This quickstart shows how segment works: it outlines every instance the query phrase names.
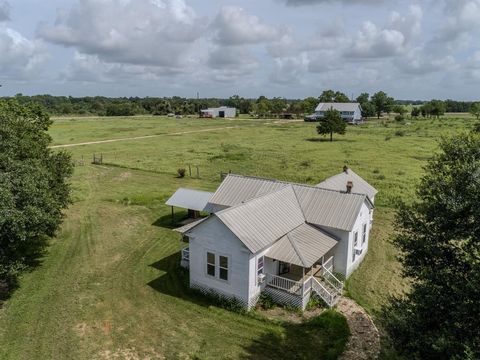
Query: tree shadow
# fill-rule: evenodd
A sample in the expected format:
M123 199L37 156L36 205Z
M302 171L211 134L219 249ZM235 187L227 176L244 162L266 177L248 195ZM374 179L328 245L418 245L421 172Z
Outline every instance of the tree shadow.
M355 142L355 140L350 139L338 138L334 138L333 141L330 141L330 138L316 137L314 138L307 138L304 140L311 142L328 142L326 143L333 142Z
M274 358L289 359L324 359L331 360L336 359L344 350L350 334L346 319L338 313L332 310L326 310L319 316L299 324L287 322L281 324L283 331L269 331L243 348L246 353L241 359L248 360L265 360Z

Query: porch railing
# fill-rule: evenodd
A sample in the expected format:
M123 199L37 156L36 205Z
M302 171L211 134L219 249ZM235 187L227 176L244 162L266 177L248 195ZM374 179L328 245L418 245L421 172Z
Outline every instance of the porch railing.
M334 305L335 297L336 296L327 290L316 278L312 277L311 280L311 284L312 290L316 292L327 304L330 307Z
M267 273L266 276L266 284L271 287L277 288L288 292L292 294L302 296L304 289L304 283L302 282L292 280L279 276Z
M181 259L187 261L189 261L189 249L188 247L181 250Z
M324 267L323 266L322 273L323 277L328 284L332 287L339 293L341 293L344 285L342 281L337 278L331 271Z

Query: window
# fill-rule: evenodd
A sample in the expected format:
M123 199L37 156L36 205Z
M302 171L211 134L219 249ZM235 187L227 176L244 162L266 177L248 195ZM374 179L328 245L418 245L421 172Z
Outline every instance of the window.
M217 255L212 252L207 252L207 275L213 277L223 280L228 281L229 263L229 257L221 255Z
M264 258L263 256L259 258L258 257L257 264L257 275L260 275L264 273Z
M352 250L352 262L356 261L355 260L356 251L355 248L357 247L358 243L358 232L354 232L354 240Z
M219 277L220 279L228 281L228 257L224 256L219 256Z
M207 252L207 274L211 276L215 277L215 254L210 252Z
M362 242L362 245L365 244L366 240L367 226L366 222L365 224L363 224Z

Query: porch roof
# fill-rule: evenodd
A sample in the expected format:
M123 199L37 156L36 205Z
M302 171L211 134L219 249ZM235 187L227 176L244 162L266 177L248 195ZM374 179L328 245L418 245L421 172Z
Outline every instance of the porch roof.
M337 239L323 231L309 224L304 223L294 229L279 239L271 248L267 253L266 256L282 261L305 267L310 267L316 262L337 244Z

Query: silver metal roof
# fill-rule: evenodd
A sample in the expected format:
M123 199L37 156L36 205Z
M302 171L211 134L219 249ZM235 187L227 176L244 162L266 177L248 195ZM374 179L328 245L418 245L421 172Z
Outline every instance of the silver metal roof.
M278 190L236 206L221 211L215 214L245 245L252 253L254 253L272 244L287 233L305 222L302 212L299 206L292 185L284 185L282 189Z
M366 195L356 194L350 194L308 186L295 185L295 192L307 222L316 225L348 231L352 230L361 208L366 199Z
M316 107L315 111L317 112L322 111L326 111L332 109L332 108L338 111L353 111L353 112L358 110L361 109L359 103L321 103Z
M317 187L333 190L342 191L346 191L346 186L348 181L352 181L353 185L352 192L355 193L365 194L372 200L378 192L375 188L357 174L351 169L346 169L348 170L342 172L327 179L317 185Z
M266 254L269 257L282 261L305 267L310 267L318 261L323 256L337 244L337 240L330 235L310 225L304 223L291 231L277 241Z
M213 194L214 193L203 191L184 188L180 188L167 200L166 205L189 209L200 211L203 211Z
M353 227L361 206L366 199L366 195L360 194L349 194L340 191L324 189L318 187L291 183L274 180L232 174L228 174L211 199L207 207L213 209L215 205L232 206L249 200L282 188L288 185L292 186L301 208L305 216L306 221L313 224L350 231ZM271 215L274 210L271 210L267 212Z

